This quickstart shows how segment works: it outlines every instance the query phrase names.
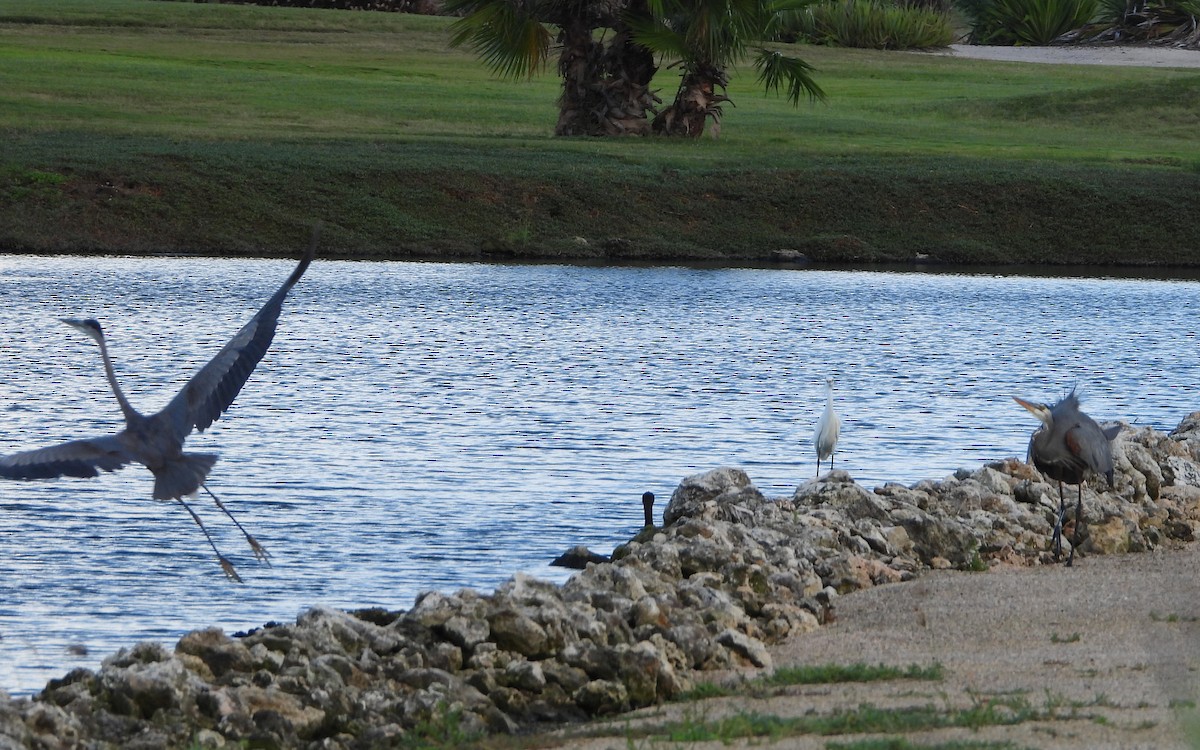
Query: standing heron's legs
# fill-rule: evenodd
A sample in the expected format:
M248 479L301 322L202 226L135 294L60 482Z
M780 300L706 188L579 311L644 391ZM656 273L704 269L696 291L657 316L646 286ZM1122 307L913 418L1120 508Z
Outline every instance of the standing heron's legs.
M1082 523L1082 482L1078 485L1079 491L1075 517L1071 551L1066 566L1070 568L1073 564L1074 553L1079 542L1080 527Z
M181 497L176 499L189 513L195 522L200 528L217 557L220 564L227 577L236 582L243 582L231 562L220 553L206 528L199 517Z
M221 501L203 482L201 486L210 497L214 500L217 505L235 524L244 535L248 542L257 560L265 563L270 566L269 559L270 555L260 543L250 534L243 527Z
M1053 530L1052 541L1052 547L1054 551L1055 561L1058 561L1061 557L1062 531L1063 525L1065 518L1065 502L1061 479L1058 486L1060 497L1060 507L1058 512Z

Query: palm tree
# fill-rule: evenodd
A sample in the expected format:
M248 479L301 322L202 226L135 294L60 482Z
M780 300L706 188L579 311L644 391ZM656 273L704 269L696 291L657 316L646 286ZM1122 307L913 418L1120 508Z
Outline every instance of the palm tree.
M648 87L656 69L652 52L632 42L626 16L643 8L645 0L449 0L447 10L465 15L453 24L451 45L472 45L494 72L511 77L527 77L544 68L549 59L552 37L549 26L558 29L553 39L560 48L557 67L562 80L558 121L554 132L558 135L600 135L643 134L649 131L647 114L659 102ZM595 37L598 29L616 31L607 45Z
M607 135L660 133L667 135L700 136L710 118L719 127L730 65L748 56L751 45L774 37L780 13L805 5L813 0L448 0L447 10L464 15L452 27L451 45L471 45L495 72L512 77L526 77L545 67L549 59L552 40L559 46L558 71L563 81L556 135ZM802 60L763 48L755 48L752 62L768 91L785 86L788 99L796 104L804 93L819 99L825 95L810 76L811 67ZM671 105L659 112L660 101L649 86L657 70L656 54L682 69L681 84ZM595 34L598 30L611 31L607 44Z
M781 14L807 5L812 0L650 0L650 13L647 19L635 22L635 37L638 42L672 60L682 69L681 83L672 104L657 114L653 124L654 133L700 137L709 119L718 133L724 103L731 101L725 94L729 66L753 54L752 65L759 72L758 80L770 91L778 91L781 85L785 87L788 100L797 105L804 94L815 99L824 98L824 93L811 77L812 67L801 59L759 46L751 46L775 38Z

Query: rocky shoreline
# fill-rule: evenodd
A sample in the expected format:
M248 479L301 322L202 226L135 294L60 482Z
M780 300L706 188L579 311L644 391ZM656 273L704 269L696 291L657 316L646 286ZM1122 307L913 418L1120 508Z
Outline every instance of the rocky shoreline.
M1059 489L1021 461L1011 459L943 479L865 490L840 470L801 485L789 499L766 499L740 469L723 468L685 478L669 499L661 528L649 527L613 552L612 561L590 565L560 586L519 574L493 592L426 593L408 611L312 609L288 624L273 624L233 637L213 628L187 633L171 651L157 644L137 644L106 659L99 670L75 669L32 698L0 701L0 748L160 748L164 747L373 748L397 746L416 733L451 732L458 736L519 732L626 711L678 698L719 670L771 670L769 645L801 636L835 617L839 596L879 584L910 580L928 569L1050 564L1049 543ZM1200 416L1197 411L1169 434L1126 425L1114 442L1116 489L1084 491L1084 555L1135 552L1193 540L1200 527Z

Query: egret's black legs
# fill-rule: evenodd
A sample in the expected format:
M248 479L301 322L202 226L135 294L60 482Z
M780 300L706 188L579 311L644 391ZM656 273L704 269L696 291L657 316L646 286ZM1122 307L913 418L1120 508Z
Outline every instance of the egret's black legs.
M227 577L236 582L242 583L243 582L230 561L220 553L206 528L197 514L193 511L189 505L180 498L176 500L189 512L195 522L200 528L217 557L222 568Z
M221 501L205 484L201 483L201 486L208 495L214 500L216 504L233 522L244 535L250 546L257 560L266 564L270 567L269 554L261 544L250 534L245 529L232 514Z

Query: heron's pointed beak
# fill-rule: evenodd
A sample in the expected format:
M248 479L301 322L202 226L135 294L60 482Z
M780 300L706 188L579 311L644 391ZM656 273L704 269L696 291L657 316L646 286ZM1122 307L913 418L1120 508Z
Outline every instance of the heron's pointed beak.
M1046 405L1030 402L1017 397L1013 397L1014 401L1026 409L1045 424L1049 425L1051 420L1050 410Z
M99 341L102 335L102 330L98 320L92 319L60 318L60 321L74 328L83 332L94 340Z

